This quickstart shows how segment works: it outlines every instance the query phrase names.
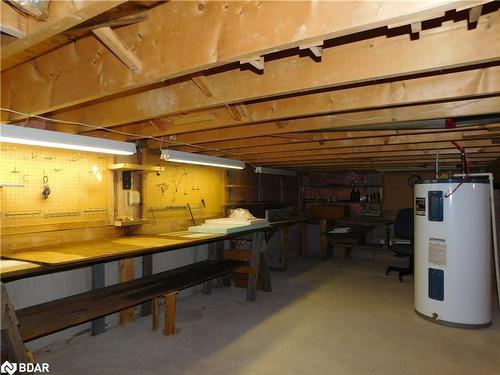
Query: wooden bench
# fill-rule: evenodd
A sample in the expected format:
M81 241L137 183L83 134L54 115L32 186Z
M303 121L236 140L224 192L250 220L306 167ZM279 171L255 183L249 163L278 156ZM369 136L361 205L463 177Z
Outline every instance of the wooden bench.
M165 334L173 334L175 329L175 295L181 290L203 283L231 272L246 263L236 260L207 260L142 278L63 298L45 303L21 309L15 311L18 321L22 340L25 342L93 320L148 301L153 301L153 328L158 327L159 317L159 297L165 297L166 306L165 311Z

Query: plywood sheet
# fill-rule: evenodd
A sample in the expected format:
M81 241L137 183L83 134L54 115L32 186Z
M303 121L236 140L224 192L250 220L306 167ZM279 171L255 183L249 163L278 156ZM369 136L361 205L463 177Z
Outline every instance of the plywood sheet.
M186 243L186 247L189 241L185 240L164 238L141 236L136 236L105 241L100 240L52 246L45 246L25 251L7 252L3 252L2 256L6 258L25 261L29 261L42 264L57 265L71 263L86 260L104 259L115 255L126 254L133 256L134 252L140 252L146 249L158 248L168 246L173 246Z

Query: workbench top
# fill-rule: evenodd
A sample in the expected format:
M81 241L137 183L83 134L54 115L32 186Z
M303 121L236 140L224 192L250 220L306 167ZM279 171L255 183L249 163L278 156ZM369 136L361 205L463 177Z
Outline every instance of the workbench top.
M229 234L219 234L191 233L186 231L145 235L139 235L79 242L73 242L55 245L48 245L32 248L13 251L1 250L2 265L5 260L17 261L16 267L0 267L0 274L2 281L8 281L16 279L88 266L95 264L179 249L200 245L231 238L259 231L266 231L284 225L289 225L310 219L311 218L296 218L296 219L272 223L270 227L260 228Z

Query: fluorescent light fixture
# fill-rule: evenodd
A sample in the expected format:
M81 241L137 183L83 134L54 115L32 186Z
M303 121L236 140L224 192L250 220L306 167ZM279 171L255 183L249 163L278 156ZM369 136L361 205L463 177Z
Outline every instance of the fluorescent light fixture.
M2 124L0 127L0 142L12 143L29 145L56 148L120 155L132 155L136 153L136 147L133 143L109 140L95 137L85 136L54 131L11 125L6 125Z
M262 167L260 166L255 168L255 173L264 174L268 174L286 176L297 176L297 173L294 171L273 168L267 167Z
M245 163L242 161L217 157L178 151L170 150L161 150L161 159L172 162L184 163L202 165L218 167L224 168L241 169L245 169Z

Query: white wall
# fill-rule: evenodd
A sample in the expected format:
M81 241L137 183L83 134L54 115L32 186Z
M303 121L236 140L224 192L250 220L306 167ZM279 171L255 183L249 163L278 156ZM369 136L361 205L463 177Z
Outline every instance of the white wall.
M80 269L33 277L14 281L6 284L8 294L15 308L19 309L91 290L91 267L86 267ZM207 244L153 255L153 272L157 273L207 259ZM79 334L89 334L91 323L87 323L29 342L26 346L31 351L37 351L44 347L58 342L67 340ZM105 265L106 286L112 285L119 282L119 262L110 262ZM113 314L106 317L106 328L118 325L118 314ZM135 257L136 278L141 277L142 269L142 257ZM202 287L189 288L181 293L185 295L193 293L194 290Z

